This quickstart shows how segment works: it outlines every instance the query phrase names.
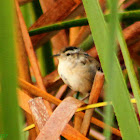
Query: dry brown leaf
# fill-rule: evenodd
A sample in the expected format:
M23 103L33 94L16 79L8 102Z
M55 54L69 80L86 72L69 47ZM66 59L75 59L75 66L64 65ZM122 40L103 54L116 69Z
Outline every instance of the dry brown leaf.
M20 87L21 87L25 90L33 94L33 95L43 97L45 99L50 101L50 102L55 104L58 105L61 103L61 100L58 99L44 91L36 87L25 81L20 79L19 81ZM92 123L102 128L104 128L106 124L103 122L93 117L92 116L91 123ZM119 136L121 136L120 131L114 128L109 126L109 128L111 131L113 133ZM29 108L24 108L27 107L23 105L25 104L22 102L20 102L24 104L20 104L20 105L23 109L29 113L31 113ZM84 117L84 113L80 112L78 112L77 115L82 118ZM71 137L71 132L68 131L68 130L66 131L65 129L65 134L66 136L68 133L66 133L67 131L69 132L69 137L70 135ZM70 127L66 129L70 129L71 131L75 131L76 130L72 130L72 128ZM19 100L22 100L22 96L21 99L19 96ZM77 131L74 133L76 133L80 134ZM27 101L29 100L25 101L25 103L29 102Z
M72 18L80 14L81 13L83 13L83 7L81 3L77 3L72 0L68 0L62 1L64 0L59 0L55 3L48 9L47 10L31 27L30 30L35 28L50 24L60 21ZM46 42L47 41L59 31L53 31L55 32L46 33L38 35L32 36L31 38L34 46L38 46Z
M48 1L44 0L39 0L41 8L43 12L43 13L47 11L51 6L52 8L53 4L57 1L53 0L46 0Z
M48 111L47 110L42 98L43 97L39 97L29 100L29 105L32 115L34 119L35 124L38 126L39 131L41 131L41 130L46 122L49 118L49 116L50 116Z
M60 104L54 111L49 119L46 123L44 127L42 129L40 133L37 138L37 140L47 140L45 139L52 140L50 139L54 140L57 140L61 134L64 129L66 125L70 120L71 118L74 114L78 107L79 107L84 103L80 101L75 99L76 98L69 97L65 99L60 103Z
M62 134L65 138L69 139L78 140L76 139L83 140L87 140L87 138L86 138L80 133L74 129L74 128L67 124L63 132L62 133ZM39 117L42 113L40 115L39 111L40 112L39 110L37 109L42 108L43 111L40 111L42 112L46 111L45 110L45 108L43 102L40 104L39 105L39 106L35 108L34 108L37 113L38 113L37 116ZM45 121L41 121L41 126L43 126L43 122L45 126ZM40 117L43 119L43 117L46 118L45 113L44 115ZM29 109L28 111L31 113ZM29 101L24 102L26 103ZM39 100L41 100L40 98ZM23 107L25 107L24 105Z

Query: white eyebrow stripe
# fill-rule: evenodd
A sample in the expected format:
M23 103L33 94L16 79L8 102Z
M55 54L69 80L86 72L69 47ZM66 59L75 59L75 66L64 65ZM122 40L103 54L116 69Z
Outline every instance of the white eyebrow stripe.
M78 49L74 49L76 50L69 50L64 53L67 53L74 54L80 52L80 50Z

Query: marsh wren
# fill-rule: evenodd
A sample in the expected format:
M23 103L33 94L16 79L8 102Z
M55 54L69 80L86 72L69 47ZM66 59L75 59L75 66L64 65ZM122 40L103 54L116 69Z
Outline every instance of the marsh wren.
M66 85L67 84L72 90L76 91L78 91L81 93L85 95L85 94L90 93L90 91L92 87L93 82L96 72L100 67L99 63L96 60L81 49L76 47L68 47L61 50L59 54L53 55L57 57L59 61L58 68L58 72L60 76Z

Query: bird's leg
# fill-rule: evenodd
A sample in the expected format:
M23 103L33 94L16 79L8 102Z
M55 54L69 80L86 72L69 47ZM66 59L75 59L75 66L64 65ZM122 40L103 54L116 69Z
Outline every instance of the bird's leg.
M77 100L79 97L80 92L77 92L76 97Z
M80 100L83 101L88 98L90 94L88 92L85 97L82 99Z

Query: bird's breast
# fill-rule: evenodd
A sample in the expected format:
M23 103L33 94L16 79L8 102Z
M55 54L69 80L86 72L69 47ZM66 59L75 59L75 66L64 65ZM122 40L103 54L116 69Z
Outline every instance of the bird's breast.
M70 86L70 88L74 90L75 91L79 91L83 93L85 92L87 93L91 88L95 73L93 68L87 65L77 64L78 63L73 63L66 61L62 61L64 62L59 62L58 68L58 72L60 76L64 82L65 83ZM93 74L92 72L93 69Z

